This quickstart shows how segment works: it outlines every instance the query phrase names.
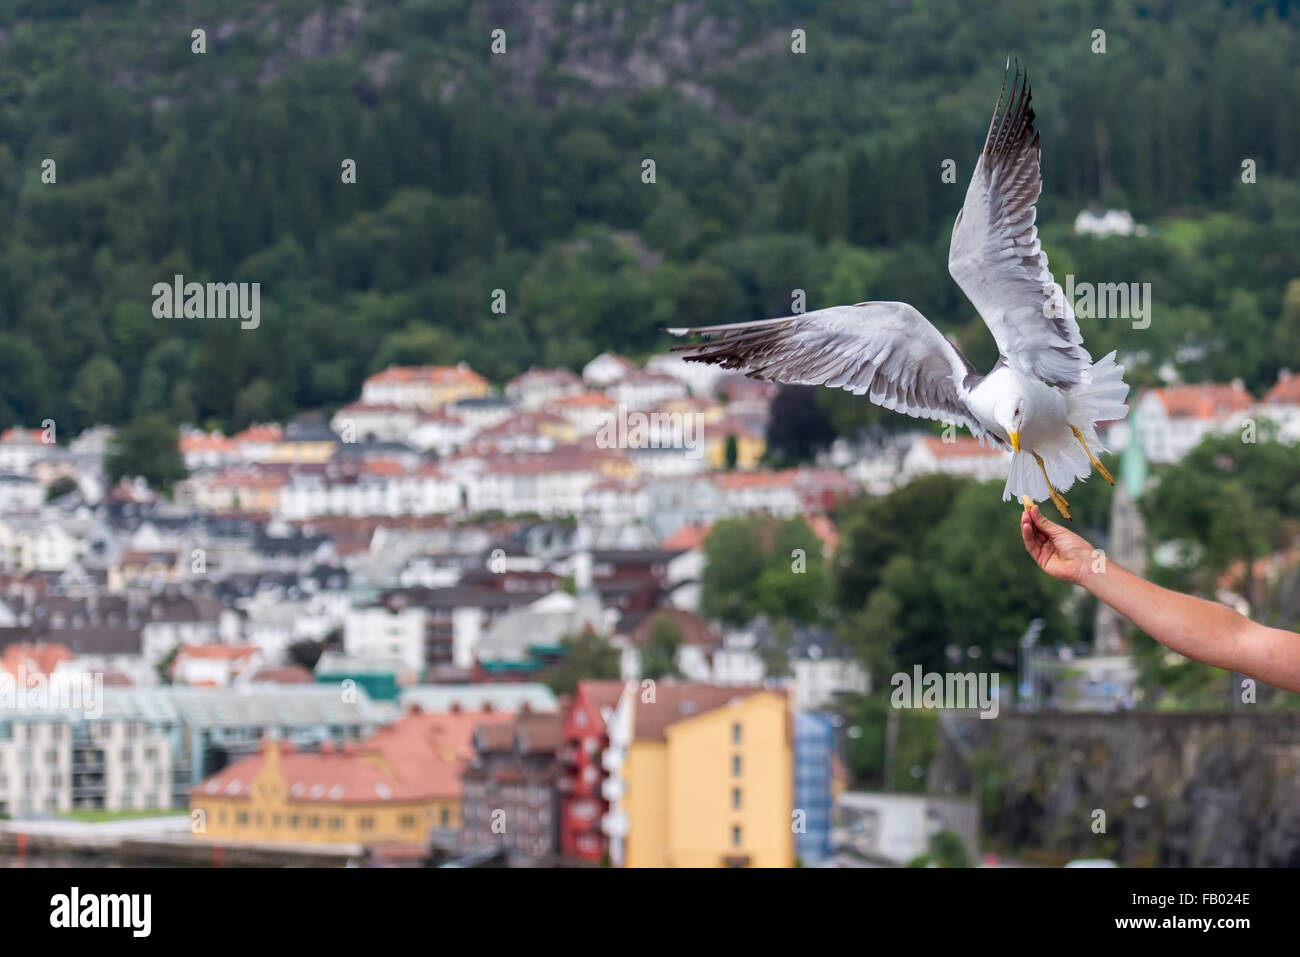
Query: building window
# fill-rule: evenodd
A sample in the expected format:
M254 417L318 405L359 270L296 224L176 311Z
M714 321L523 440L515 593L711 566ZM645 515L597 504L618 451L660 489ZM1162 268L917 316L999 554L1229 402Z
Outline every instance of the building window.
M741 763L741 758L738 754L732 757L732 772L733 776L740 776L742 764Z
M289 829L294 830L298 829L300 821L299 816L295 815L290 815L288 818L288 825Z
M441 811L441 818L440 816L441 827L445 829L450 827L450 814L449 809L443 808Z
M742 801L740 788L732 788L732 807L736 809L740 809Z
M336 816L330 818L329 825L331 830L341 830L343 823L342 818Z
M247 812L238 812L236 819L236 823L240 826L247 826L249 820L249 816Z
M309 829L316 830L320 827L320 816L311 816L308 820Z
M735 847L741 847L742 839L741 827L737 825L732 827L732 845Z
M374 823L373 817L369 816L364 816L359 819L359 826L361 830L366 831L373 829Z
M732 724L732 742L738 744L741 742L742 736L741 724L737 722Z
M401 817L400 825L402 829L412 829L416 827L416 817L410 813Z

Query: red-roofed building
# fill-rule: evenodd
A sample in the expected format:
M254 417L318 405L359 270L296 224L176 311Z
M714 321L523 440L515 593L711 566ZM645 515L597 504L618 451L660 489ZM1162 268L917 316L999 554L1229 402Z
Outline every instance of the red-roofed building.
M546 411L562 416L571 423L579 435L592 435L601 429L618 411L618 404L600 392L591 391L567 395L546 404Z
M235 445L240 458L247 463L262 463L276 461L280 444L283 440L283 430L278 424L267 423L251 425L230 438Z
M635 363L619 354L607 351L590 361L582 370L583 380L599 388L604 388L618 382L639 369Z
M182 645L171 663L170 673L175 684L203 687L228 687L235 683L248 680L262 668L263 656L259 649L251 645L206 644L202 645Z
M589 863L599 863L608 850L608 839L601 829L601 822L610 805L601 792L607 773L602 763L602 757L609 744L608 722L624 689L621 681L580 681L563 715L563 748L561 755L564 771L559 785L561 794L560 853L565 857Z
M42 430L11 427L0 433L0 471L20 475L27 475L36 460L43 457L51 448L44 440L45 434Z
M548 369L530 368L529 370L513 378L506 384L505 395L526 409L540 409L552 400L583 391L583 386L579 377L569 370L564 368Z
M366 379L363 385L361 402L373 406L388 405L424 411L433 411L447 404L464 399L486 397L490 392L490 383L464 363L453 366L426 366L414 367L392 366Z
M1178 461L1208 434L1235 431L1255 405L1255 401L1240 380L1230 383L1215 383L1167 387L1146 390L1138 404L1139 432L1147 458L1155 463L1170 463Z
M0 670L15 677L39 675L49 679L63 663L75 661L76 657L69 649L60 643L16 643L5 646L0 657Z
M426 848L432 833L451 833L461 828L462 774L473 751L471 741L475 728L513 721L514 715L487 711L432 714L413 709L363 742L349 742L339 749L327 742L314 752L297 751L287 743L268 739L259 752L232 764L190 790L191 812L201 811L205 827L197 836L208 839L277 842L386 844L396 843Z
M948 438L930 435L918 437L903 456L898 477L899 484L905 484L917 476L940 473L966 477L981 481L1006 477L1009 469L1010 454L991 441L982 442L971 435L956 434Z
M370 404L363 402L354 402L340 408L330 420L330 427L345 443L384 442L405 442L419 422L420 414L415 408L404 408L395 404Z
M560 782L564 774L559 756L563 743L563 716L551 713L534 713L525 706L509 723L480 726L473 735L475 753L464 773L464 816L460 842L467 848L501 847L507 851L511 865L535 866L553 864L560 847Z
M1265 395L1260 404L1259 413L1261 418L1270 420L1279 427L1278 439L1292 444L1300 441L1300 376L1284 370L1280 374L1277 382Z
M211 433L191 428L181 434L178 441L178 448L190 470L201 468L212 468L224 466L240 460L240 446L235 440L217 431Z

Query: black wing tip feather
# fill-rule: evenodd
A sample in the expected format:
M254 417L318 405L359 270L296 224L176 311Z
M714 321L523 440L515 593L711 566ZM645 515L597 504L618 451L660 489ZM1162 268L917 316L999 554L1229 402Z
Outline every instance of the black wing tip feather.
M1009 58L983 152L991 160L998 160L1022 151L1026 146L1032 148L1037 146L1039 137L1034 125L1035 114L1031 104L1031 92L1026 68L1023 72L1017 59L1014 63ZM1008 91L1008 76L1012 82Z

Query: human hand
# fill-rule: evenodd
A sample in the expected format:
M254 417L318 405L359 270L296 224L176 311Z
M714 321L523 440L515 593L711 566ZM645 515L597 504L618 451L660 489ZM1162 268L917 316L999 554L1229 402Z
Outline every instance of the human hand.
M1021 523L1022 536L1026 550L1042 570L1057 579L1080 584L1093 556L1093 548L1085 539L1061 526L1046 519L1036 505L1031 505L1022 512Z

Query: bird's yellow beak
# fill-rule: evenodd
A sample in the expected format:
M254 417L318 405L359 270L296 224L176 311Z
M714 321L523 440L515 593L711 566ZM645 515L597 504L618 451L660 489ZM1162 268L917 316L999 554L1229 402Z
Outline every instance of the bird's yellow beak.
M1018 453L1020 450L1020 430L1016 430L1009 433L1009 437L1014 450Z

